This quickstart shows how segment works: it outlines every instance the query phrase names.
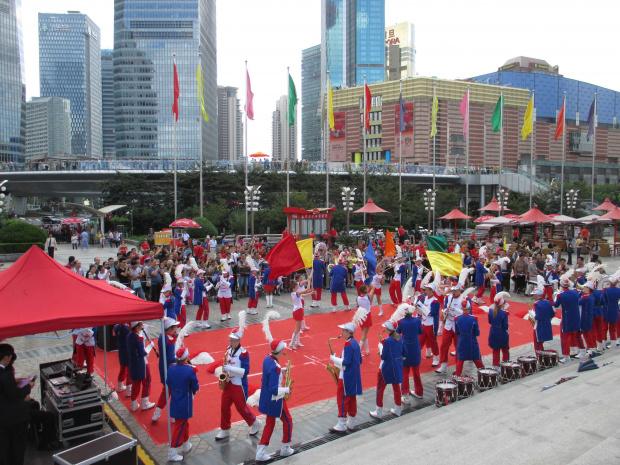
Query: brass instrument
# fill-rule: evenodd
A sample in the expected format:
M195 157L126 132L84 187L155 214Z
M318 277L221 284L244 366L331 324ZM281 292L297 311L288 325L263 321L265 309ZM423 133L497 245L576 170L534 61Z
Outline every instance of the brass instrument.
M222 371L222 372L219 376L219 387L222 391L223 390L225 389L228 382L228 376L222 367ZM223 366L227 364L227 354L228 350L226 350L223 357Z
M535 320L528 312L528 319L534 328L535 324ZM532 298L531 298L527 305L528 305L529 309L532 310L533 310L532 306L532 302L536 299Z
M386 332L386 329L382 330L382 331L378 333L379 341L382 345L383 344L383 340L381 336L382 333ZM379 355L381 355L381 353L379 349L377 353Z
M326 370L330 372L330 373L334 379L335 383L338 384L339 377L340 373L340 369L329 363L325 366ZM328 340L328 344L330 349L331 355L335 355L335 352L332 346L331 341L331 340L338 339L342 337L342 335L339 335L341 336L330 338Z
M282 354L287 358L286 376L285 374L285 376L283 386L289 388L289 393L284 395L284 400L288 401L290 399L291 395L292 388L291 385L295 381L291 379L291 360L289 356L285 353Z
M484 265L484 267L488 269L488 270L492 270L493 263L489 260L487 260Z
M584 289L584 285L577 283L575 283L575 289L582 290Z
M407 260L407 259L403 257L404 258L397 259L388 265L383 269L384 272L391 268L397 266L395 265L399 265Z

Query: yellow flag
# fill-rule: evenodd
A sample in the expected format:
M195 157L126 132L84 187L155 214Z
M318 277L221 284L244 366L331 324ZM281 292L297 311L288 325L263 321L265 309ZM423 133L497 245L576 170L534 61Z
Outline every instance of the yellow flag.
M205 121L209 122L211 120L207 114L205 109L203 89L204 86L202 73L200 63L197 68L196 81L197 79L197 87L198 99L200 104L202 115Z
M506 252L508 249L506 240L506 236L503 236L503 248Z
M534 96L530 100L526 109L522 130L521 132L523 140L526 140L528 135L533 132L533 114Z
M453 253L446 253L426 250L426 253L433 271L439 271L442 276L458 276L463 268L462 263L462 258L460 253L457 254Z
M302 241L297 241L296 244L301 256L304 263L305 268L312 268L313 264L313 240L314 239L310 238Z
M333 110L333 90L331 86L331 84L328 80L328 119L330 128L333 132L335 126Z
M438 105L438 100L436 96L435 95L433 99L432 112L432 124L430 138L432 138L437 132L437 124L436 126L437 121Z

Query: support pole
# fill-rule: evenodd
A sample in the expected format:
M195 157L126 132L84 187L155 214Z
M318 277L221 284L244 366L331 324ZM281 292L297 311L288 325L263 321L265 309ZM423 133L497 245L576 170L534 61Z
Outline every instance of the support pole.
M563 210L564 184L565 178L564 174L565 170L565 145L566 123L566 116L565 118L566 110L566 92L564 92L563 107L562 105L563 110L562 139L561 138L562 146L562 153L561 176L561 184L560 203L561 201L560 208L560 214L563 214Z

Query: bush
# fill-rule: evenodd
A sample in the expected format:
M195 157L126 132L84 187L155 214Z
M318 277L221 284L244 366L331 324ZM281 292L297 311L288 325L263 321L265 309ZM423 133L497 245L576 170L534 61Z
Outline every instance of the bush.
M39 227L20 221L10 222L0 229L0 243L10 244L14 243L27 244L43 243L44 244L47 238L47 234Z
M213 236L217 235L217 230L213 224L206 218L202 217L196 217L192 219L200 224L202 228L187 228L188 233L192 238L203 239L208 235Z
M338 237L337 236L336 241L337 243L344 246L344 247L348 247L355 246L357 243L357 239L351 236L346 235L342 235Z
M29 243L0 243L0 253L6 254L13 253L24 253L28 251L33 245L35 245L42 249L44 248L44 243L37 243L33 244Z

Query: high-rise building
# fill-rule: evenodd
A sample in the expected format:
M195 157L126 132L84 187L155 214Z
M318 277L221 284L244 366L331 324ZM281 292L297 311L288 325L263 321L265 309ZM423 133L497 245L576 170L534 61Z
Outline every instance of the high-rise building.
M288 95L283 95L276 103L276 109L273 113L272 128L272 160L276 162L285 162L289 157L292 163L296 162L297 144L297 118L294 119L294 125L289 127L288 116Z
M235 161L244 157L243 142L243 130L242 113L240 109L240 104L237 95L238 88L227 86L218 86L218 160Z
M386 72L385 81L391 81L415 77L415 28L413 24L409 22L405 22L390 26L385 28L385 70Z
M71 154L71 119L70 100L57 97L34 97L27 105L26 155L28 159L36 158L61 157Z
M347 86L352 87L363 84L365 75L367 83L383 82L385 75L385 0L322 0L321 5L322 56L321 61L322 76L326 76L326 72L330 71L330 80L333 87ZM325 83L321 83L324 90Z
M24 64L21 18L21 0L0 0L0 154L0 162L24 162L26 143L26 110Z
M72 151L74 155L98 158L102 156L101 62L100 29L87 15L71 10L68 14L39 13L39 57L40 91L41 97L59 97L68 99L71 103L72 129Z
M116 158L146 158L173 159L178 148L178 159L199 159L201 147L204 159L216 159L218 154L217 141L217 114L216 5L215 0L185 0L181 2L172 2L168 0L115 0L114 58ZM179 113L175 137L174 120L172 113L173 97L173 55L176 55L176 65L179 82ZM197 68L200 62L204 79L204 100L209 122L203 121L197 94Z
M103 156L106 158L115 158L115 132L114 128L115 124L114 109L114 78L113 55L113 50L105 49L101 51L102 101L102 126L103 148Z
M301 153L302 159L310 161L316 161L321 159L321 117L320 113L321 103L321 45L316 45L302 51L302 74L301 78L302 96L301 100L302 104L301 112L302 132L302 148Z

